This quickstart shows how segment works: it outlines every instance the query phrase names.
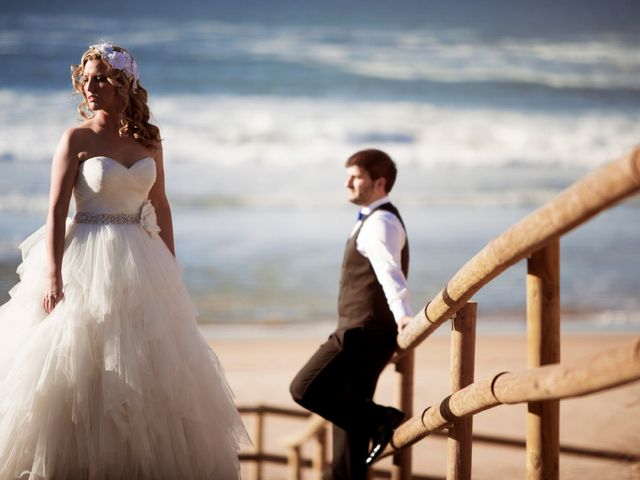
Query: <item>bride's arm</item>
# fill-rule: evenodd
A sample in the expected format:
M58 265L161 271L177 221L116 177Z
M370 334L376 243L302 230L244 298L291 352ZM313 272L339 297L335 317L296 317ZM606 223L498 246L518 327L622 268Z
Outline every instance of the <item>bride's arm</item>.
M160 145L155 152L154 158L156 163L156 180L149 193L149 198L156 211L158 225L161 230L159 234L173 255L175 256L175 251L171 210L168 200L166 196L164 176L163 157L162 147Z
M47 218L46 235L48 270L47 285L43 300L43 305L46 312L50 313L63 296L63 284L61 271L64 248L67 215L78 168L78 159L70 152L74 129L70 129L63 134L55 151L52 163L48 214Z

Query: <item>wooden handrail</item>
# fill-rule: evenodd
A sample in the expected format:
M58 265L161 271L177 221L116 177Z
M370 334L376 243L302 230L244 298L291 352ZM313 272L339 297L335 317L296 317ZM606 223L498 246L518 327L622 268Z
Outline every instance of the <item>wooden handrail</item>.
M273 405L263 404L255 406L242 405L237 407L239 412L239 413L260 414L268 414L300 418L310 418L312 415L309 411L298 408L291 408Z
M555 364L536 368L519 373L500 373L482 381L470 385L442 400L438 406L425 409L421 415L415 416L400 426L394 433L392 441L382 456L392 454L397 450L410 446L431 433L446 427L454 420L483 411L498 405L567 398L585 395L640 380L640 336L627 344L592 356L570 365Z
M560 236L591 218L603 210L640 191L640 146L620 159L608 163L592 172L563 191L547 203L508 229L489 243L454 275L443 289L433 298L404 330L398 339L399 349L404 350L412 349L461 308L478 290L506 269L539 249L551 240Z

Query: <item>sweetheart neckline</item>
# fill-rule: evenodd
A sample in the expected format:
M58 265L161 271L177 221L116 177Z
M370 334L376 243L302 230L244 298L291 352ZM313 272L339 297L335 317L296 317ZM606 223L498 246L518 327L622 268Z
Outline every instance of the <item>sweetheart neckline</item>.
M107 159L120 166L126 170L130 170L136 165L142 161L146 159L153 159L152 157L148 156L143 157L135 161L130 165L128 166L110 157L102 155L96 155L98 156L93 156L86 159L86 160L82 161L80 165L82 165L88 161L94 159Z

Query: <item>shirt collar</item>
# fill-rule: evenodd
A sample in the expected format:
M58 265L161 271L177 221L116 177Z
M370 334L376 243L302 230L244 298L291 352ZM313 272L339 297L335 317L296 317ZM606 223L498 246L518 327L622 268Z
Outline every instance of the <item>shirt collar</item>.
M379 206L390 202L389 196L385 196L373 202L366 206L361 208L360 212L364 215L368 215Z

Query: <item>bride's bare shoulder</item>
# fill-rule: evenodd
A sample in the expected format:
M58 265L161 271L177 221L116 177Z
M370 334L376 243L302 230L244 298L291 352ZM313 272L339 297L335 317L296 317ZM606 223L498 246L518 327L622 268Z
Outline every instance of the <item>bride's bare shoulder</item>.
M57 147L57 153L62 155L67 158L81 160L82 154L87 151L95 136L95 133L89 125L85 123L68 128L62 134Z
M96 133L92 128L90 123L84 121L83 123L66 129L62 135L62 139L71 143L85 141L91 138L95 137Z

